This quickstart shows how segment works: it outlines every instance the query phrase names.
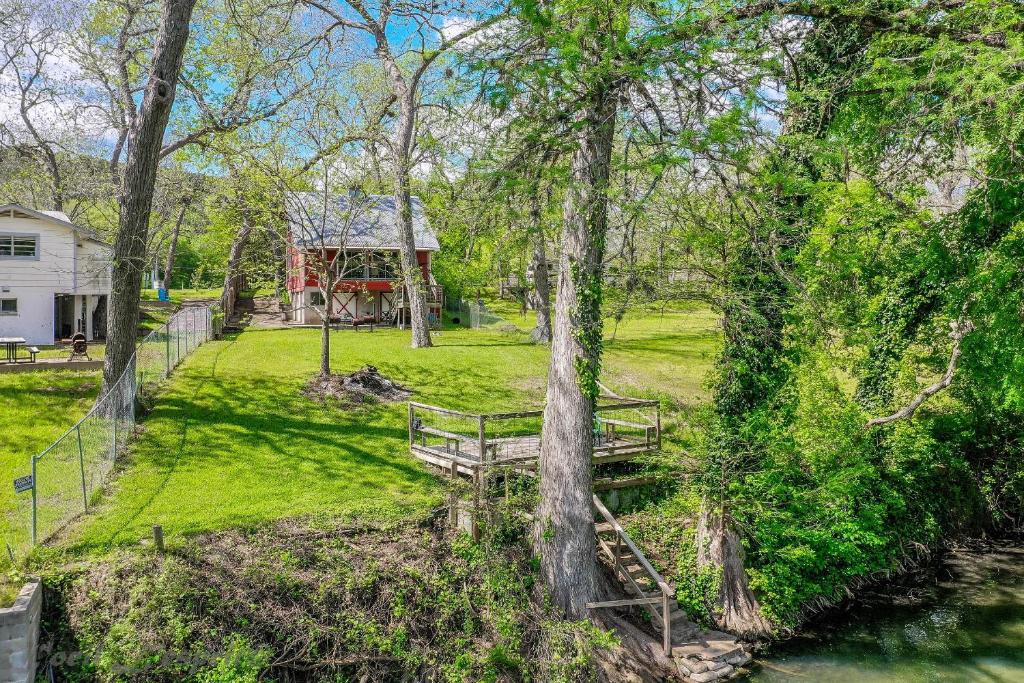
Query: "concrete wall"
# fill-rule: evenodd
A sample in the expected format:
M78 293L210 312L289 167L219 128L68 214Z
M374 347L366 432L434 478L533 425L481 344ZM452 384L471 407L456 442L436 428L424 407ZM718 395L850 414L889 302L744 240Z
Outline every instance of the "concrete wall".
M13 606L0 610L0 680L4 683L27 683L35 680L36 658L43 597L42 583L30 582L22 590Z

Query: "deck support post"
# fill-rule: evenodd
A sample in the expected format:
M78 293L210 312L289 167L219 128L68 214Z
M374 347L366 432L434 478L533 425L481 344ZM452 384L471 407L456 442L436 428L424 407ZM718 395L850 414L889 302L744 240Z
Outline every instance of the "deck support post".
M656 430L657 448L660 450L662 446L662 432L661 423L660 402L656 406Z
M449 523L454 528L458 528L458 507L459 501L457 488L456 487L458 479L458 465L456 461L452 459L450 469L451 489L450 496Z
M487 505L487 495L489 486L490 470L490 460L487 451L486 424L486 415L478 415L478 432L480 459L480 476L478 482L478 496L483 498L484 504ZM490 507L487 508L488 523L491 523L490 514Z
M414 444L414 432L415 410L413 405L410 401L408 404L408 431L409 447L412 448Z
M473 468L473 492L473 510L471 526L471 534L474 542L478 542L481 537L479 525L480 505L480 497L482 473L479 465Z
M662 589L662 610L663 646L665 656L671 656L671 618L669 600L669 594Z

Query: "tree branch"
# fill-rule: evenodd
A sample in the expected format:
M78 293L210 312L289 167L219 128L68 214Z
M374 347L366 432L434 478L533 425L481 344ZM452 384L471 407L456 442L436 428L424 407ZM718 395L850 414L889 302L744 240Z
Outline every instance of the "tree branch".
M953 339L953 345L947 369L942 378L916 395L907 405L891 415L871 419L863 427L867 429L912 417L918 408L929 398L950 386L961 352L961 342L964 337L975 329L971 320L962 320L950 322L952 330L949 336Z

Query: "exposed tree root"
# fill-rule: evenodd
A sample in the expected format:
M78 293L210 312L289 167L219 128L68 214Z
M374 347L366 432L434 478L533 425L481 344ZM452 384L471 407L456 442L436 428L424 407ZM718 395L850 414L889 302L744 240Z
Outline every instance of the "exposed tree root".
M720 581L716 604L709 605L709 612L715 617L718 628L744 637L759 638L769 636L772 631L771 623L762 616L759 603L750 588L744 565L744 552L739 537L733 528L732 521L727 512L712 510L705 506L701 512L696 533L697 549L697 564L700 569L711 567L719 577Z

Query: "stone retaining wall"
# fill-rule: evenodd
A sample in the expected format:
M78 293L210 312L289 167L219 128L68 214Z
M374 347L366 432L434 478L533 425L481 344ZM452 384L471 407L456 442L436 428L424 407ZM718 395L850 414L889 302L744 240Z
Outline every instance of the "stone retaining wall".
M35 680L36 662L36 652L38 641L43 595L42 584L35 580L25 584L12 607L0 609L0 683L30 683Z

